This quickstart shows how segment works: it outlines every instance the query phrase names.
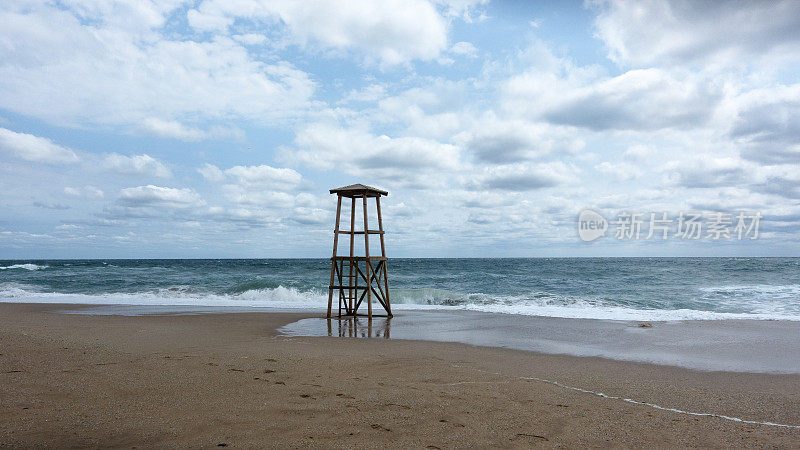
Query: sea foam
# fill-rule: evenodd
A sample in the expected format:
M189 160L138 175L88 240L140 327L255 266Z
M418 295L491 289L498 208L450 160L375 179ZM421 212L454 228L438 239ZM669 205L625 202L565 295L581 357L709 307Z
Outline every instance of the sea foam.
M788 310L763 308L758 312L731 312L705 311L685 308L667 309L641 309L618 306L592 299L535 292L526 296L492 296L484 294L463 294L450 291L431 289L398 289L391 292L393 311L414 310L460 310L504 314L566 318L638 321L725 320L735 319L800 321L800 313ZM43 303L109 305L167 306L254 307L258 308L311 310L327 308L327 292L322 290L302 290L292 287L279 286L274 288L254 289L232 294L219 294L194 291L191 286L177 286L149 291L94 294L51 292L44 292L31 286L17 283L0 283L0 301L18 303L36 302ZM334 310L338 306L334 298Z
M40 265L27 263L25 264L15 264L8 266L0 266L0 270L4 270L19 269L33 271L46 269L50 266L44 265Z

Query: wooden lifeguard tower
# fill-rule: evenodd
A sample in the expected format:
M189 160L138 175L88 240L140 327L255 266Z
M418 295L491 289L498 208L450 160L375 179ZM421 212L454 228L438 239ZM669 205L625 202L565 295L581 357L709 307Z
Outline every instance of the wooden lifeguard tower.
M334 294L338 297L338 316L358 316L358 310L365 298L367 303L367 317L372 318L372 300L374 296L386 311L386 317L392 317L389 295L386 265L387 261L380 203L381 196L388 196L388 192L372 187L359 184L355 184L330 190L330 194L337 194L337 207L334 234L327 317L331 317ZM343 198L350 198L350 230L340 230L340 220ZM368 201L371 197L376 201L378 230L369 230L368 219ZM337 255L339 234L349 234L349 253L346 257ZM380 235L380 256L370 256L370 235ZM357 206L357 199L362 199L363 209L363 229L357 231L355 226ZM364 235L363 255L355 255L355 235Z

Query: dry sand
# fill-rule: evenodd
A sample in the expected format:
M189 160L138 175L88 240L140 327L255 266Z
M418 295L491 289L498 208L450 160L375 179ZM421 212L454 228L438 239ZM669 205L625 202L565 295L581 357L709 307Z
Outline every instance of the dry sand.
M377 339L289 338L277 335L277 327L309 315L265 313L127 317L55 314L63 305L0 304L0 446L23 447L218 447L412 447L421 448L567 446L652 446L656 447L717 446L800 447L800 429L741 423L715 417L687 415L600 396L522 377L539 377L576 387L688 411L715 413L744 419L800 425L800 376L701 371L588 357L561 356L450 343Z

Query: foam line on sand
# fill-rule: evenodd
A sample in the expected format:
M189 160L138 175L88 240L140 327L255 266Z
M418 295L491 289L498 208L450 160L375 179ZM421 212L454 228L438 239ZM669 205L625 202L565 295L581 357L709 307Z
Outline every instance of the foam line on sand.
M696 416L712 417L734 422L794 429L800 429L800 425L783 424L767 421L763 421L751 420L715 413L696 412L667 407L652 403L619 396L615 396L596 391L568 385L557 381L535 377L515 377L521 380L551 384L561 388L593 395L607 399L618 400L638 405L647 406L655 409L672 412L685 415ZM497 375L502 375L497 372L490 372L479 370L477 371Z

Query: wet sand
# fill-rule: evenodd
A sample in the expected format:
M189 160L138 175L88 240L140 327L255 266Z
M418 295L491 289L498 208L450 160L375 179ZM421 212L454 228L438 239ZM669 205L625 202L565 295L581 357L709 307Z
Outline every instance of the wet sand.
M439 342L387 339L340 339L333 337L286 337L276 330L310 315L293 313L258 313L138 316L57 314L65 305L0 304L0 446L205 447L371 447L404 446L417 448L567 446L767 446L796 447L800 441L800 429L745 423L709 416L693 416L652 406L800 426L800 375L690 370L678 367ZM650 403L646 405L597 395L601 394Z
M756 320L728 320L656 322L644 322L526 316L456 310L452 311L399 311L393 319L374 318L370 323L364 318L329 321L323 318L307 318L281 327L281 333L291 336L366 336L446 342L457 342L474 345L580 356L598 356L613 359L661 364L704 370L800 374L800 322Z

